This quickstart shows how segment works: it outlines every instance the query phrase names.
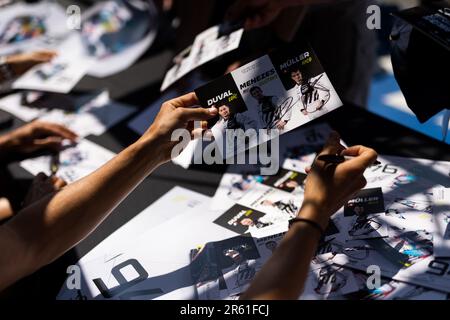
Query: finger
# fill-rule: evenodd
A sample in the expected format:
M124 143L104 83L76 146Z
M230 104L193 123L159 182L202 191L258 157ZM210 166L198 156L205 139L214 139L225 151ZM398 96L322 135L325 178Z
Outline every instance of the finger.
M33 183L39 183L44 181L48 178L46 174L42 172L39 172L35 177L33 181Z
M68 184L62 179L58 177L54 176L51 177L52 184L56 190L58 190L62 188Z
M52 58L56 56L57 56L57 52L52 50L47 50L43 49L45 50L36 51L35 53L39 56L47 58Z
M309 174L311 171L311 166L307 166L306 168L305 166L305 170L306 174Z
M361 145L356 145L358 146L353 146L346 149L341 152L341 155L346 156L350 156L355 157L345 162L347 162L350 165L359 165L364 167L364 169L372 165L376 160L378 155L375 150Z
M211 119L213 117L217 115L218 111L215 107L209 108L203 108L197 107L199 108L182 108L178 109L179 115L181 120L186 121L199 121Z
M195 93L194 92L190 92L190 93L184 95L173 99L166 102L177 108L183 107L185 108L199 105L199 101Z
M78 137L77 134L72 131L64 126L58 124L45 122L39 122L34 124L36 133L42 135L53 135L68 139L74 142L75 142Z
M34 62L38 63L42 63L51 61L55 56L55 54L45 53L39 52L41 53L34 54L33 58Z
M345 147L340 144L340 135L336 132L333 131L330 135L326 143L325 144L321 154L331 154L335 155L336 154L340 154Z
M358 179L358 182L357 186L359 189L363 189L367 184L367 180L366 179L364 176L362 176Z
M191 130L191 139L196 139L201 138L203 133L204 129L200 128L196 128L196 129Z
M61 150L62 146L63 139L60 137L46 137L48 138L40 139L36 139L33 141L34 149L37 150L43 150L41 149L57 152Z

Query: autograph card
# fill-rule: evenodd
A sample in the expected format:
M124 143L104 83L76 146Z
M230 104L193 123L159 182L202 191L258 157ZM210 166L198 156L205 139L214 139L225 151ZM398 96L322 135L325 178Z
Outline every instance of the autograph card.
M275 137L305 124L341 106L342 103L313 51L308 45L297 50L283 50L263 56L237 69L232 72L195 90L202 105L210 107L215 106L219 111L217 118L210 124L212 132L220 152L224 157L228 158L254 147ZM273 131L269 129L278 129Z
M222 215L213 222L221 226L237 233L242 234L273 225L273 222L269 221L266 216L267 214L238 204L234 205Z
M281 168L277 175L272 176L268 176L263 180L263 184L277 189L291 193L300 194L298 193L303 193L304 188L303 184L305 180L307 175L293 170L287 170Z
M197 35L191 47L185 50L180 54L176 56L174 60L175 64L168 70L164 79L160 90L163 91L191 71L204 64L225 54L238 48L243 34L243 29L233 30L229 33L222 35L220 31L221 27L222 26L216 25L204 31Z
M364 189L358 192L356 196L350 199L344 207L344 216L367 215L377 213L382 213L385 211L384 204L383 193L381 188L374 188L370 189Z

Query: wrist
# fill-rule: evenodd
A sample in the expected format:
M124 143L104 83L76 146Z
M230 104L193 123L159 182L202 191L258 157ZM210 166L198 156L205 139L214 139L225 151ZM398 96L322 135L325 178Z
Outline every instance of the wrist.
M155 136L149 135L151 136L143 136L132 145L132 147L135 151L138 157L145 159L157 166L158 166L166 162L164 158L164 153L162 149L162 145Z
M5 154L7 154L13 151L16 139L10 134L12 133L8 133L4 135L1 135L0 138L0 155L2 156Z
M320 225L324 231L327 228L329 220L330 214L331 216L330 210L320 204L320 202L311 200L305 199L299 212L297 216L300 218L308 219Z

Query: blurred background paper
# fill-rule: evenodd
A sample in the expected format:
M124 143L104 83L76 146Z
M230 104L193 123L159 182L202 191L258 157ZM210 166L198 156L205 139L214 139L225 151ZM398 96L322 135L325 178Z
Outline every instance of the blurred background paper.
M9 54L29 48L30 45L35 45L39 43L50 43L52 39L60 37L67 33L68 29L60 27L66 25L66 15L63 8L59 5L53 2L47 1L43 1L40 3L34 4L16 3L4 8L0 9L0 55Z
M152 1L128 1L116 0L114 1L107 1L99 3L83 14L82 19L81 37L89 56L95 58L96 63L89 70L88 74L97 77L106 77L126 69L132 65L150 46L153 42L156 36L158 24L157 19L157 9Z
M38 90L63 93L69 93L72 89L86 73L95 61L85 56L83 49L76 34L71 34L56 50L58 54L52 61L35 66L15 81L12 86L15 89L21 89Z
M105 91L81 106L73 112L69 112L59 109L53 109L38 119L40 120L64 125L75 132L81 137L84 137L91 134L97 135L101 135L108 129L128 116L136 110L134 107L110 100L108 92Z

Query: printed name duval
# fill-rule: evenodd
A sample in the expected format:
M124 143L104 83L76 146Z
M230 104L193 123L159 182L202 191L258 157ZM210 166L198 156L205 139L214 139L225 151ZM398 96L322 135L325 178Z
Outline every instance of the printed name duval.
M180 315L194 315L207 316L208 318L212 317L214 313L217 313L225 315L258 315L266 317L270 316L269 315L269 305L241 305L235 304L229 305L225 304L224 306L219 308L215 307L195 306L189 304L180 308Z

